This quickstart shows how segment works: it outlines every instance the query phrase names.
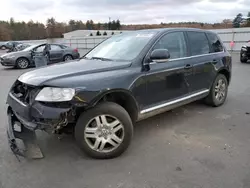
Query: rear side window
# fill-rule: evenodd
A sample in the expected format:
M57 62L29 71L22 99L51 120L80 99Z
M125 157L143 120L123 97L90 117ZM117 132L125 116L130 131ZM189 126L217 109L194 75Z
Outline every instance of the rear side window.
M210 52L209 43L205 34L206 33L200 32L189 32L191 31L187 32L188 38L189 38L190 50L192 56L205 54L209 54Z
M160 39L156 44L153 49L153 50L158 49L166 49L169 51L170 55L170 59L173 59L185 57L187 56L187 49L184 34L183 32L175 32L167 34Z
M207 33L207 36L211 44L212 50L212 52L222 52L223 50L223 46L219 39L217 35L213 33Z
M55 50L61 50L62 48L58 45L50 45L52 51Z

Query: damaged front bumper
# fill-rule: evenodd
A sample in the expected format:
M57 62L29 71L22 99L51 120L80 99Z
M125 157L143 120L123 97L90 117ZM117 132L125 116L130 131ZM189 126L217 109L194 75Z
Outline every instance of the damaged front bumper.
M11 147L12 152L16 155L33 159L38 159L43 158L43 155L41 150L36 141L36 136L35 132L23 126L11 110L9 108L8 113L8 122L7 133L10 149ZM22 142L18 142L18 140L20 141Z
M37 143L35 131L38 130L43 130L49 132L54 132L59 130L67 125L69 120L73 122L72 108L62 108L47 106L39 102L35 101L31 104L27 104L19 100L15 95L10 92L7 99L8 109L7 108L8 121L7 134L10 147L14 154L17 155L33 159L38 159L43 158L42 152Z

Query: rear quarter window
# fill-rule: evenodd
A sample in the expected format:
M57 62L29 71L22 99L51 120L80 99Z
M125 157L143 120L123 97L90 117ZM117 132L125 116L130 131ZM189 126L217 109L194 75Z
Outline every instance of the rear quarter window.
M202 32L188 31L187 34L189 42L189 45L191 56L199 55L208 54L210 53L210 49L208 40L204 32Z
M210 42L212 50L212 52L222 52L224 50L223 45L220 41L218 36L214 33L207 33L207 36Z

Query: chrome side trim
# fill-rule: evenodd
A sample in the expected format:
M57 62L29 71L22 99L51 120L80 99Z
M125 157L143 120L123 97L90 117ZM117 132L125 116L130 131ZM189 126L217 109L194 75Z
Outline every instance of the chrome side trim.
M145 74L145 76L157 74L167 72L171 72L172 71L184 69L184 66L179 67L173 68L172 68L159 71L151 72Z
M140 114L144 114L158 109L171 105L173 105L173 104L181 102L192 98L198 96L209 92L209 89L205 89L207 90L203 90L199 92L195 93L185 97L171 101L163 104L152 107L141 111Z
M15 97L12 93L9 93L10 97L14 99L14 100L20 104L25 107L27 107L27 105L26 105Z
M184 57L181 58L169 59L166 61L168 62L181 60L192 59L190 58L200 57L212 55L224 53L226 52L224 51L220 52L218 52L206 54L197 55Z

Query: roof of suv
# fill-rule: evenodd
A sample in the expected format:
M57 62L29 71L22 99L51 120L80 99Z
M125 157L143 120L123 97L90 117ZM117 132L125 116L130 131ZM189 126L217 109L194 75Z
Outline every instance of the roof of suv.
M141 31L153 31L164 32L173 30L176 31L200 31L209 32L211 31L195 28L155 28L157 29L152 29L138 30Z

